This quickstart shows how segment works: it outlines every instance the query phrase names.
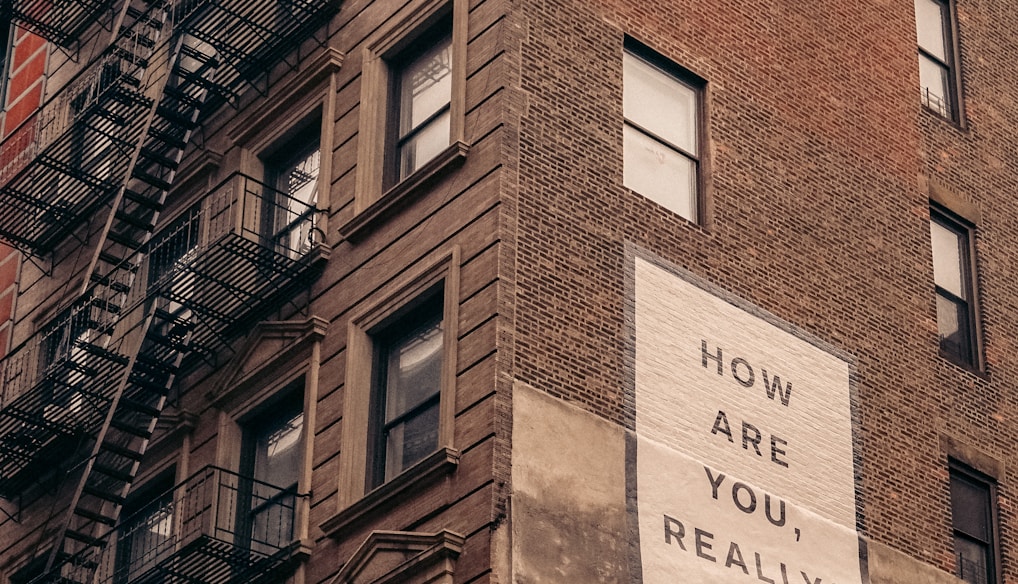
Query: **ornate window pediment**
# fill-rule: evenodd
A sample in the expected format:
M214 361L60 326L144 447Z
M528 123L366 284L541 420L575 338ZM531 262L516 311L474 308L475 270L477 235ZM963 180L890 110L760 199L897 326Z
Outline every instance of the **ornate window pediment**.
M362 544L347 562L330 584L452 584L456 562L463 549L465 537L447 530L435 533L427 533L392 531L374 531Z

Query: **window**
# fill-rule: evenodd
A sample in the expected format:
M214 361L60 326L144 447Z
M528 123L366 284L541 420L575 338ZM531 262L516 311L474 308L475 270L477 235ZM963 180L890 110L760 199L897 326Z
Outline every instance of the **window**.
M154 237L150 247L148 277L148 288L152 290L159 286L161 296L167 300L162 308L182 319L190 318L186 307L189 301L196 294L197 277L195 272L185 268L198 256L198 248L202 227L202 210L200 206L193 206L187 210Z
M303 409L304 381L303 375L286 387L284 397L244 425L242 442L240 474L248 479L247 484L241 485L240 500L248 499L248 504L239 506L240 536L248 538L251 550L270 553L289 544L293 539L293 512L296 503L297 481L301 474L302 455L301 444L304 415Z
M381 298L351 317L348 327L347 358L342 431L344 454L340 461L339 512L328 524L336 529L354 517L385 508L385 502L412 495L419 485L454 469L460 457L454 446L456 407L456 378L461 250L456 246L437 252L422 262L423 268L407 274L375 296Z
M394 71L391 103L393 107L389 120L392 145L387 151L392 153L393 160L392 177L388 182L390 186L406 178L450 145L450 106L452 83L451 50L451 37L447 35L438 40L427 37L407 51L409 55L406 62Z
M700 214L700 125L703 82L646 50L627 47L623 59L624 110L623 149L625 186L693 222L698 222Z
M173 472L168 472L136 494L132 494L121 514L124 519L117 534L115 583L131 583L174 553L174 517ZM160 578L153 582L162 582Z
M963 222L936 209L931 209L931 235L936 297L937 320L941 352L953 360L968 367L975 367L978 362L978 351L972 268L973 263L971 237L971 228Z
M366 41L362 60L361 89L354 215L338 231L349 239L355 239L369 226L383 220L410 197L423 192L424 185L435 183L464 161L469 148L465 140L465 101L468 0L412 0L387 25Z
M373 427L369 458L372 462L371 487L377 486L389 480L438 449L439 409L443 353L442 296L439 290L421 305L374 336L375 352L375 384L372 397Z
M313 212L318 200L318 178L321 164L320 147L320 122L316 122L295 140L288 143L277 155L266 160L266 183L276 191L275 201L266 196L266 205L275 206L265 214L272 224L266 227L266 233L271 233L275 239L272 243L279 252L295 259L307 253L313 243Z
M996 541L994 520L995 508L995 486L992 480L981 474L953 463L950 470L950 494L954 548L956 559L956 575L964 581L973 584L993 584L997 582L996 573Z
M957 59L954 43L954 33L952 7L948 0L915 0L921 94L923 104L945 118L956 120L960 118L960 105L956 65Z
M79 390L89 368L90 354L87 349L94 332L91 328L91 305L86 302L75 304L61 312L43 329L39 367L43 383L40 388L45 417L51 420L68 413L79 412L85 407L85 396Z

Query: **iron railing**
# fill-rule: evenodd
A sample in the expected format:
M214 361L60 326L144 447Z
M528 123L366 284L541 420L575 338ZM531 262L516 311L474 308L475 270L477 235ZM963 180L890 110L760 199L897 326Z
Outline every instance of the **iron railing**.
M98 305L101 299L86 295L59 314L0 360L0 496L9 497L21 494L43 474L62 464L72 462L74 450L84 436L92 435L101 427L128 365L130 349L126 345L144 323L141 309L120 317L115 325L98 320L109 313Z
M921 97L923 105L937 113L943 117L950 118L951 114L950 105L947 99L943 96L933 92L928 86L921 89Z
M114 194L126 178L132 151L144 128L145 112L152 106L152 99L145 95L146 70L157 40L135 29L131 34L124 34L55 93L31 116L19 125L0 145L0 235L25 251L39 253L47 250Z
M169 225L154 236L147 258L148 294L157 296L167 302L166 311L188 314L198 325L191 339L196 350L210 350L234 330L274 303L285 289L302 282L311 274L320 236L316 228L318 210L309 202L296 199L244 174L235 173L177 216Z
M148 85L161 77L147 72L151 62L171 40L180 41L184 48L180 58L171 64L170 88L185 87L201 92L204 112L224 102L235 102L244 84L258 89L271 67L323 25L338 10L338 1L305 0L168 0L145 3L145 10L134 17L132 26L118 33L114 42L0 144L0 236L31 255L44 254L114 195L127 178L131 156L145 126L146 113L161 96L151 95Z
M177 319L194 325L188 350L200 356L212 355L252 320L290 296L288 292L314 274L318 234L314 226L318 209L242 174L234 174L201 198L153 238L144 268L148 286L134 285L126 281L96 286L0 360L0 494L18 492L32 476L33 461L45 464L49 451L59 450L58 437L92 434L100 427L128 362L131 350L126 344L153 302ZM116 278L137 279L140 275L123 269Z
M170 490L155 497L126 517L103 538L106 543L96 557L68 557L45 580L52 581L58 577L75 579L74 571L91 569L98 563L95 583L100 584L146 584L152 582L186 582L197 584L257 583L277 578L279 570L287 562L294 535L297 496L295 487L280 487L213 466L208 466L200 470Z
M315 227L317 211L312 202L302 201L242 173L234 173L216 186L207 194L178 215L176 219L154 236L152 246L148 253L149 269L148 281L158 287L167 285L173 286L174 280L179 280L181 273L198 269L194 265L200 256L223 244L224 239L236 237L255 243L281 260L296 260L307 254L316 243L319 235Z
M4 7L0 13L48 40L62 46L70 46L78 40L79 34L92 23L100 20L102 12L111 9L114 2L107 0L78 0L74 1L60 0L3 0Z

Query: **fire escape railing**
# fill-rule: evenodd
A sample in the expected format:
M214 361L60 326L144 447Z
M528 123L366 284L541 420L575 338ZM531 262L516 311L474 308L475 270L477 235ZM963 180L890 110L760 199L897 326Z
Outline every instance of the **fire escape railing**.
M240 173L232 175L190 206L152 239L144 268L148 286L135 285L117 301L122 304L116 323L104 325L100 320L109 316L109 299L85 295L0 360L0 497L15 495L37 478L31 469L66 456L69 441L93 433L102 422L130 353L124 342L141 323L143 311L153 303L179 321L194 323L188 351L199 357L214 355L227 341L265 311L277 306L315 275L325 257L315 225L318 209Z
M153 99L150 89L158 76L146 75L151 61L171 40L184 37L184 61L215 60L216 67L179 67L180 78L175 84L204 90L203 108L206 112L225 102L235 103L244 85L259 89L272 66L324 24L339 7L336 1L165 0L151 3L145 12L133 12L133 28L120 32L110 46L0 143L0 237L31 256L44 255L114 196L123 182ZM179 89L171 84L164 91L178 101L188 101L189 95L173 95ZM60 2L53 5L77 5L81 2ZM27 0L14 0L16 10Z
M257 90L275 64L310 37L338 8L338 2L305 0L129 0L123 6L111 46L54 96L0 147L0 236L30 255L46 254L92 215L106 214L78 301L0 361L0 496L12 498L34 484L38 470L78 469L75 489L51 538L44 580L72 584L92 584L99 565L95 560L110 544L100 536L117 522L179 372L191 354L213 359L217 350L277 303L294 299L327 258L327 248L317 242L315 207L240 174L232 176L161 230L168 195L189 141L207 113L225 101L236 105L244 84ZM205 573L217 555L189 568Z
M134 144L141 136L145 115L152 103L143 85L151 41L140 34L112 46L86 67L0 144L0 236L28 254L41 255L70 233L114 194L125 178Z
M102 13L111 9L114 3L110 0L3 0L4 8L12 21L43 38L63 47L68 47L74 44L85 30L93 23L100 21Z
M258 583L279 579L279 571L289 559L294 536L297 495L295 488L280 487L209 465L125 517L102 538L106 543L93 549L90 555L68 558L64 563L62 577L77 581L74 572L80 566L98 566L95 572L95 584L142 584L161 582L188 582L196 584Z
M98 320L104 311L99 305L100 299L86 296L63 311L0 360L0 496L10 499L20 495L47 473L72 459L79 445L102 425L122 375L130 360L125 341L142 326L141 311L136 309L113 326L100 324Z
M286 299L293 288L305 285L325 258L326 251L316 228L318 210L310 203L296 199L244 174L234 173L189 207L164 229L154 236L148 255L149 294L159 296L166 310L187 316L195 325L190 348L197 354L214 354L231 336Z

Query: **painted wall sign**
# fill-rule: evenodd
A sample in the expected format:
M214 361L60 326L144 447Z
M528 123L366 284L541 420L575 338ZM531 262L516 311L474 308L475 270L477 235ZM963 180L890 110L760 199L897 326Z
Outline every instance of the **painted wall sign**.
M636 255L634 270L634 386L636 447L628 464L631 486L635 477L635 525L638 532L642 583L677 583L853 584L863 582L856 526L851 371L850 362L766 313L687 274Z

